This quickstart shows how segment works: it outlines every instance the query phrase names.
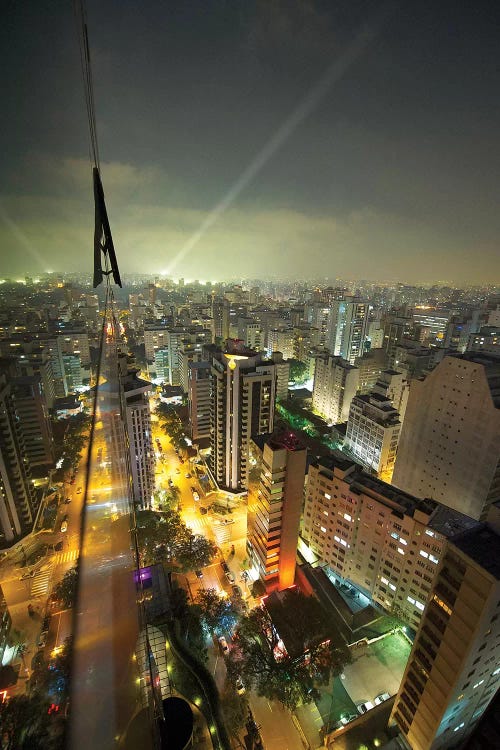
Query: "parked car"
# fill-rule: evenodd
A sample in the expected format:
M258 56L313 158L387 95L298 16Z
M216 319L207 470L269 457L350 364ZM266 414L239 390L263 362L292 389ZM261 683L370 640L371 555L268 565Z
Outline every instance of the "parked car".
M227 579L230 584L234 584L235 582L235 578L233 574L230 570L229 570L225 572L225 575Z
M78 487L77 492L77 494L81 494L82 492L82 487Z
M62 533L66 532L68 528L68 522L66 516L62 521L61 525L60 530Z
M196 569L195 574L198 579L202 579L203 577L203 572L201 570L197 570Z
M243 682L240 676L239 675L236 679L235 684L236 689L238 694L241 695L245 693L245 687Z
M242 596L242 591L240 587L236 584L233 584L231 588L232 588L232 592L235 597L241 598Z
M224 560L221 562L221 566L223 570L225 573L229 572L229 568L226 562Z
M204 515L208 513L207 508L203 507L200 507L200 513Z
M353 714L348 714L350 715L342 715L340 719L341 725L346 725L357 718L357 716Z
M229 652L229 647L226 640L224 636L220 636L218 639L219 645L224 655L228 654Z
M190 479L192 476L188 471L185 475L186 480L187 479Z
M389 693L385 692L378 695L374 698L374 704L377 705L387 700L391 697Z
M64 502L66 504L70 504L72 502L71 498L67 497Z
M374 708L374 704L370 701L368 701L357 704L357 708L360 714L364 714L365 713L371 709Z

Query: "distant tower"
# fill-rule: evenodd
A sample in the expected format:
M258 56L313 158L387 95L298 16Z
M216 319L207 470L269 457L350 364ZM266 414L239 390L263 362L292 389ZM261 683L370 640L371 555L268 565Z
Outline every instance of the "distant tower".
M219 298L214 298L212 305L212 327L213 339L214 341L218 339L223 342L229 337L229 326L230 306L228 300Z
M250 504L256 505L255 511L249 515L247 548L250 558L257 569L260 577L266 583L277 581L280 590L290 587L294 583L300 518L302 508L307 452L305 447L301 445L293 434L286 433L280 436L272 436L264 440L261 451L260 475L254 498L253 491L249 497ZM256 437L255 444L259 447L260 441Z

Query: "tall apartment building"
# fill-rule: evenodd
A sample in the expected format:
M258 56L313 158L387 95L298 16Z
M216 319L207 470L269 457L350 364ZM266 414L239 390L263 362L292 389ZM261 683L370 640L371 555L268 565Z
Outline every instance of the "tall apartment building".
M331 424L337 424L347 421L351 402L357 391L359 382L359 371L343 358L326 355L316 357L312 404L313 408Z
M500 568L498 558L500 536L487 525L481 525L454 538L446 550L432 588L428 604L420 624L391 716L391 721L396 723L406 746L412 750L437 750L460 747L475 728L497 691L500 684Z
M276 369L276 399L285 400L288 398L288 386L290 378L290 365L289 361L285 360L281 352L272 352L271 358L275 365Z
M185 340L178 348L178 355L179 384L186 395L188 392L188 379L189 367L191 363L200 361L201 357L201 346Z
M210 437L211 411L211 367L210 362L202 361L189 363L188 368L188 402L189 416L191 428L191 438L194 443L198 443L199 441Z
M500 326L482 326L479 332L470 334L468 339L466 351L483 352L489 354L494 354L500 357Z
M412 382L392 483L419 497L430 497L476 519L485 518L489 504L500 500L500 357L471 353L458 356L447 356L425 379Z
M276 368L272 360L263 362L260 354L242 349L239 353L225 353L215 350L212 355L211 378L211 470L218 484L228 489L238 491L248 486L249 466L249 442L252 435L273 432L276 391Z
M10 384L5 372L0 372L0 546L13 542L15 538L30 530L35 519L36 510L34 489L30 481L30 471L18 415L16 412Z
M264 334L260 323L249 317L240 317L238 320L238 338L243 341L245 347L254 351L260 351L264 349Z
M30 467L39 466L50 468L54 463L54 445L47 404L39 376L28 376L12 378L12 394L16 412L23 438L25 455Z
M351 402L346 433L346 446L363 467L375 472L382 480L390 482L392 476L401 426L399 414L387 397L375 392L367 395L356 395Z
M278 590L283 590L293 585L295 577L296 557L303 497L307 451L298 441L295 435L287 432L281 435L266 437L262 442L255 438L255 444L261 456L259 479L256 486L249 494L249 498L255 506L255 510L248 516L247 549L250 559L257 570L260 578L266 583L277 581Z
M401 424L403 423L406 411L410 388L410 383L403 373L392 370L383 370L380 374L373 388L373 392L385 397L399 414Z
M40 377L48 408L52 409L56 396L53 369L49 349L46 343L30 337L15 336L4 340L0 340L0 355L6 357L16 359L17 374L21 376L31 376L35 375Z
M267 352L269 357L272 351L281 351L286 359L292 359L294 356L294 349L293 330L290 328L269 328L267 336Z
M122 409L128 442L130 458L130 466L132 475L134 500L142 508L149 508L155 485L154 469L155 465L155 454L152 441L151 420L149 400L147 395L151 388L151 383L138 377L138 370L131 369L121 377L122 402Z
M168 349L167 330L167 326L154 323L145 323L144 328L145 355L147 363L152 363L155 359L155 351L163 349Z
M368 303L356 297L346 296L343 300L333 301L328 316L327 331L325 339L325 344L332 355L342 357L353 365L356 358L362 356L365 352L365 343L367 336L369 309Z
M214 343L217 339L223 342L229 337L229 327L230 305L229 300L222 298L214 298L212 305L212 334Z
M477 522L432 500L420 500L362 471L358 464L335 451L331 457L321 459L310 465L302 526L302 535L316 555L337 575L350 581L386 610L401 618L416 631L449 537L463 530L477 526Z

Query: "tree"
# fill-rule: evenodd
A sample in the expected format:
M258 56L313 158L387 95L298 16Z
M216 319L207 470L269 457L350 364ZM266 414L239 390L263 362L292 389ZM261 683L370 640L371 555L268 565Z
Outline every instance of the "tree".
M54 588L54 595L57 600L61 601L63 607L68 608L72 607L75 602L78 578L78 566L75 566L66 572L62 580L58 582Z
M286 592L281 601L281 607L273 607L273 621L265 607L258 607L241 620L234 643L231 658L247 684L254 686L259 694L279 701L292 711L301 702L311 702L316 684L327 684L332 674L338 674L350 659L348 649L341 644L336 646L328 616L316 597L308 597L293 588Z
M290 380L296 384L300 384L306 382L308 374L308 369L307 365L303 362L298 360L292 359L290 362Z
M244 695L241 696L237 694L234 685L226 685L220 697L221 701L221 707L226 726L233 737L238 738L241 730L244 728L248 715L248 703Z
M218 549L215 544L201 535L191 535L189 539L180 544L176 553L176 560L178 565L183 572L200 569L210 564Z
M236 623L238 619L238 614L235 609L233 603L226 597L221 596L214 588L199 590L195 601L200 609L202 620L209 631L217 631L230 630Z

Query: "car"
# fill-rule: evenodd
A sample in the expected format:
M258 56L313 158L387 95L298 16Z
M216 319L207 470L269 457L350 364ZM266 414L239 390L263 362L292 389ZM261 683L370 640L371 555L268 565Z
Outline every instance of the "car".
M234 584L235 582L235 578L233 574L229 569L226 573L225 571L225 575L227 579L230 584Z
M357 704L357 708L360 714L363 714L374 708L374 704L370 701L368 701Z
M70 504L72 501L72 499L68 497L67 497L64 502L66 504Z
M242 596L242 591L240 587L236 584L233 584L231 588L232 588L232 592L235 597L241 598Z
M196 569L195 574L198 579L202 579L203 577L203 571L201 570L197 570Z
M223 570L225 573L229 572L229 568L226 562L224 561L222 561L221 564L221 566Z
M391 697L389 693L385 692L378 695L374 698L374 705L378 705L387 700Z
M224 655L228 654L229 652L229 647L227 643L226 639L223 635L218 638L218 641L220 648Z
M185 474L185 478L187 479L190 479L192 475L188 472Z
M208 513L208 512L207 508L203 507L200 507L200 513L204 515Z
M72 486L75 482L75 479L73 478L70 479L70 483Z
M63 541L60 541L54 546L54 550L57 551L61 551L63 548Z
M238 694L239 695L243 695L245 692L245 687L243 682L240 676L239 675L236 679L235 684L236 690Z
M41 649L45 648L46 643L47 631L41 633L37 641L37 647Z
M81 494L82 492L82 487L78 487L77 492L77 494Z
M345 726L346 725L357 718L357 716L353 714L350 714L346 715L342 715L340 719L340 721L341 725Z
M216 519L216 522L223 525L229 525L235 523L234 519L225 519L219 520L221 519Z
M67 520L63 520L61 524L60 530L63 534L64 533L66 532L68 528L68 524Z

